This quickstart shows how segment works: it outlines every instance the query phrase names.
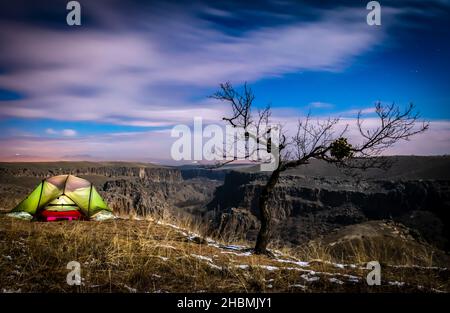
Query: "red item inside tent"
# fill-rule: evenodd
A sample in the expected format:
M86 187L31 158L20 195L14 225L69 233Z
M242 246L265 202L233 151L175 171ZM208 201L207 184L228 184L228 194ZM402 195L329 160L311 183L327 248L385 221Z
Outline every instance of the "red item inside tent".
M66 211L53 211L46 210L42 211L41 216L47 221L69 220L77 220L81 219L82 216L80 212L76 210Z

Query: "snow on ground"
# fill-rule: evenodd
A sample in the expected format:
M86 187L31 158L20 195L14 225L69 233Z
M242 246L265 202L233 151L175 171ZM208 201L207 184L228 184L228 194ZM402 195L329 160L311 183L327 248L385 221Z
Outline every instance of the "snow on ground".
M192 254L190 255L200 260L205 261L206 261L206 264L211 267L218 270L222 270L222 267L217 265L213 262L212 258L200 255L194 254Z
M274 260L281 263L288 263L297 265L301 267L307 267L309 266L309 262L293 260L277 259Z
M137 289L127 286L129 285L123 284L123 287L127 289L130 293L137 293Z
M221 251L222 254L232 254L238 256L250 256L252 255L251 251L243 252L244 253L239 253L231 251Z
M319 277L308 274L302 274L300 277L309 282L312 282L317 281L321 278Z
M200 255L194 254L192 254L190 255L198 259L203 260L208 262L213 263L213 262L212 258L207 257Z
M305 285L297 284L293 284L288 287L293 288L298 288L303 289L303 290L307 288Z
M329 281L332 283L336 283L340 285L344 284L344 282L340 280L333 277L334 278L329 278Z
M405 282L393 281L389 281L388 284L393 286L397 286L400 287L405 285Z
M411 268L429 270L446 271L449 269L445 267L440 267L430 266L432 267L414 265L385 265L394 268Z
M12 289L7 289L3 288L2 291L2 293L21 293L21 289L20 288L16 290Z
M269 271L273 271L281 269L278 267L268 265L258 265L257 267L265 269Z
M330 265L340 269L350 268L353 269L366 269L363 266L355 264L345 264L332 262L319 259L313 259L315 260L311 260L310 263L317 262Z
M320 276L324 276L328 277L328 281L332 283L342 285L346 281L350 283L359 283L363 278L354 275L339 273L335 273L305 269L305 267L310 267L313 262L327 264L339 269L366 269L363 264L350 264L338 263L317 259L312 260L308 262L295 259L291 256L285 255L281 252L277 250L270 250L277 258L272 261L284 264L295 265L290 267L267 265L259 265L239 264L233 266L246 271L252 267L264 269L268 271L291 270L302 272L300 277L308 282L314 282L320 280ZM232 244L228 245L220 243L210 238L204 238L198 234L187 231L176 225L159 221L156 221L157 224L171 227L187 238L190 241L197 241L202 240L209 246L214 247L221 250L220 253L225 254L230 254L242 257L247 257L252 255L252 248L244 246ZM447 268L435 267L427 267L415 265L385 265L394 268L413 268L420 269L444 271L448 270ZM209 266L218 270L223 270L223 268L214 263L211 257L195 254L191 254L191 256L205 262ZM387 285L402 287L406 286L406 282L396 281L386 281ZM305 290L307 286L300 284L292 284L290 288L299 288ZM171 249L177 249L169 245L162 245L158 247L163 247ZM135 289L125 286L131 292L136 292ZM438 293L442 292L441 290L434 289L430 290ZM9 256L2 256L9 260L13 259ZM266 288L272 288L273 284L268 284ZM420 290L424 286L417 286ZM168 258L161 257L159 258L167 260Z
M241 265L236 265L235 267L246 270L246 268L247 270L250 266L246 264L239 264Z

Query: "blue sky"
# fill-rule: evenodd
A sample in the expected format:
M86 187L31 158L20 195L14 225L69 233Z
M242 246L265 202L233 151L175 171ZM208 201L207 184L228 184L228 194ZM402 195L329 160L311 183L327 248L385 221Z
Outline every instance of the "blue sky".
M394 102L404 106L412 101L431 124L430 131L407 145L401 145L391 152L398 154L448 154L450 150L450 111L449 107L450 39L449 20L450 2L442 0L422 1L415 0L381 1L382 26L368 26L366 22L366 1L299 1L277 0L255 1L144 1L80 1L82 8L82 27L66 26L66 0L25 1L19 0L0 3L0 160L40 160L80 158L164 161L169 158L171 139L168 131L176 124L191 124L193 116L201 116L206 123L218 123L229 108L208 98L221 82L230 81L237 86L247 81L255 92L257 105L272 104L275 116L286 124L310 111L317 117L336 116L351 118L355 111L372 107L375 101Z

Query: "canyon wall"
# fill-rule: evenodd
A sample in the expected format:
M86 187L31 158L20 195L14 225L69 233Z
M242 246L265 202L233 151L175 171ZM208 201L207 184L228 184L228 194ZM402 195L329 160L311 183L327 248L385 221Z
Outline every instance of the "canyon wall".
M298 244L325 234L334 229L347 225L356 224L367 220L390 219L400 222L412 228L420 236L439 246L448 248L450 221L450 179L405 179L393 178L381 179L380 177L358 181L349 177L319 177L287 174L281 177L269 202L275 223L275 237L283 241ZM234 171L227 174L223 185L217 188L214 199L208 205L209 212L207 216L212 224L212 228L227 233L239 232L248 239L254 239L258 229L258 196L267 176L259 173L250 173Z
M0 208L4 211L9 211L31 192L42 179L56 175L72 174L91 181L110 207L119 215L144 215L162 216L167 213L172 214L194 211L208 202L212 196L217 183L211 182L205 183L201 179L183 180L181 171L177 168L171 167L161 167L150 164L139 164L118 162L108 163L78 162L60 162L56 163L12 163L0 164Z

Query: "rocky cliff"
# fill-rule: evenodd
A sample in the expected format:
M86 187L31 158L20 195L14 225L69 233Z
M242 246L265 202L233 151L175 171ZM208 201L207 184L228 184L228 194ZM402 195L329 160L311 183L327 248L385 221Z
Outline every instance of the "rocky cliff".
M182 180L180 171L174 168L166 167L158 167L151 164L139 163L111 162L98 163L90 162L50 162L48 163L5 163L0 166L0 177L10 176L19 177L35 177L44 178L58 175L71 174L78 176L86 176L95 175L107 177L135 177L154 181L175 182Z
M376 176L357 181L351 176L339 175L325 176L303 175L297 172L289 172L282 176L270 201L276 226L275 236L282 240L297 244L325 234L334 229L347 225L356 224L367 220L390 219L401 222L415 230L417 235L423 237L441 247L449 248L450 208L450 179L422 179L415 177L404 179L396 172L396 178L388 173ZM258 226L258 211L257 200L262 185L266 179L265 174L234 171L227 174L223 185L217 188L214 199L208 206L209 210L208 217L213 223L213 228L226 232L238 232L250 239L254 239Z
M184 180L179 169L171 167L162 167L144 163L106 162L101 163L87 162L50 162L48 163L6 163L0 164L0 207L4 210L10 210L19 202L44 178L68 173L85 178L92 182L111 208L118 214L154 215L161 216L167 213L179 213L183 211L194 211L193 206L198 209L204 206L210 199L217 183L211 182L206 183L198 179Z

